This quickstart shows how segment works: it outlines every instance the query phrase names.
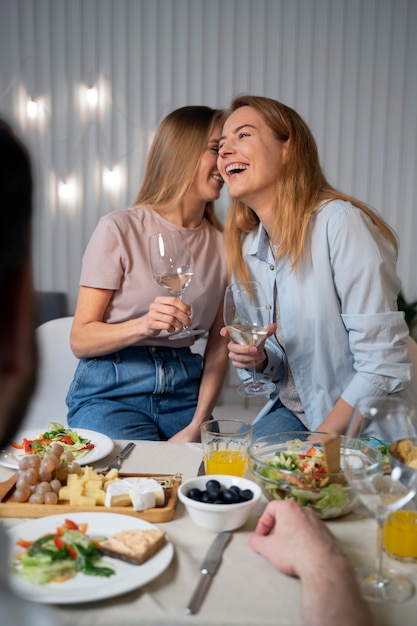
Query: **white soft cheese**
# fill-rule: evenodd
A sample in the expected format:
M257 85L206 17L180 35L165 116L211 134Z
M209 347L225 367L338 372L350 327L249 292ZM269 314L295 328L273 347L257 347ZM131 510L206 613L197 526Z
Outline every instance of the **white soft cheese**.
M109 484L106 491L105 506L110 507L115 505L121 498L124 494L129 497L135 511L141 511L158 506L163 506L165 501L165 496L163 488L156 480L149 478L139 478L131 477L129 478L119 479Z

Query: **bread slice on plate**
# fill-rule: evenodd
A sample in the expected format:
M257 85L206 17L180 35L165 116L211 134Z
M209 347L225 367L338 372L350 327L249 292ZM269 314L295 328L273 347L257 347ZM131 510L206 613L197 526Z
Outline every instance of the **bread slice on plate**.
M141 530L133 529L119 532L102 542L98 546L102 554L111 557L120 559L133 564L143 564L161 549L166 543L166 536L164 532L158 529Z

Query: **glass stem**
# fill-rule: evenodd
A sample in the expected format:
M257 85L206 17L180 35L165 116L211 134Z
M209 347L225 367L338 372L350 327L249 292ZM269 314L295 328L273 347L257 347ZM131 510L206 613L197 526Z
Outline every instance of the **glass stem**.
M253 385L256 386L257 384L257 379L256 364L254 364L252 368L252 375Z
M181 302L183 302L183 300L184 290L180 292L175 294ZM182 332L186 333L189 332L189 326L185 325L183 325L183 330L181 331L179 330L175 332L177 333Z
M382 586L384 583L383 566L383 554L384 532L384 525L385 517L377 516L377 543L376 566L376 571L378 575L378 583Z

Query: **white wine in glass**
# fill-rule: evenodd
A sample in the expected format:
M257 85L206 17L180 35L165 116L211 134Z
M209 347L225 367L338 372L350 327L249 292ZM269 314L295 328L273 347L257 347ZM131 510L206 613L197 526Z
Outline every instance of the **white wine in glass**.
M224 322L230 336L237 344L249 346L258 346L267 338L268 327L271 322L271 314L272 308L267 299L260 283L255 281L249 281L245 283L231 283L226 290L224 304ZM268 395L275 390L275 385L270 378L256 372L256 366L252 367L252 380L239 386L238 393L244 396Z
M170 294L182 300L184 293L192 280L194 268L193 260L191 252L187 244L180 231L174 231L166 233L161 233L154 235L149 238L149 243L150 263L154 279L160 285L167 289ZM183 330L172 333L168 338L174 340L204 334L205 330L194 330L184 326Z
M406 600L414 594L414 587L410 580L391 569L383 569L383 534L384 522L389 514L400 509L413 498L417 490L417 470L413 472L394 464L390 455L383 461L382 452L386 456L390 444L398 440L417 437L414 409L405 402L392 396L366 397L355 405L344 439L342 458L342 468L347 480L362 502L374 515L378 525L377 548L377 558L375 566L363 567L356 570L358 581L363 595L367 600L375 602L400 602ZM355 451L362 454L369 461L361 465L357 463Z

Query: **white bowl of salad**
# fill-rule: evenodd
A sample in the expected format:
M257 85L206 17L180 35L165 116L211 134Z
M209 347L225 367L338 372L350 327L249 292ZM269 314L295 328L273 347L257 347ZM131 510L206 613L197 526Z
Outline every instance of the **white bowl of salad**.
M309 506L314 509L320 518L325 519L335 518L348 514L359 505L359 500L345 479L342 471L332 474L328 472L324 452L320 440L326 433L290 432L277 433L259 438L253 441L249 448L249 468L255 479L261 486L265 495L269 500L278 499L293 499L303 506Z

